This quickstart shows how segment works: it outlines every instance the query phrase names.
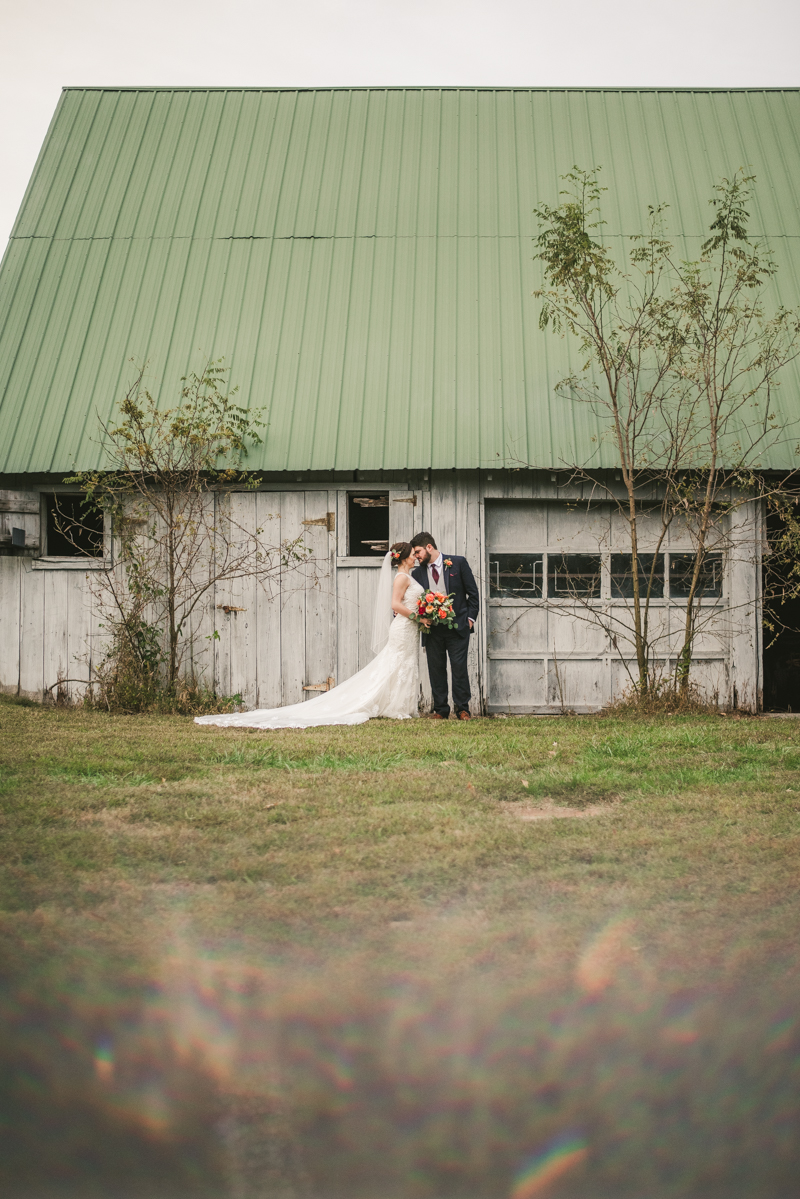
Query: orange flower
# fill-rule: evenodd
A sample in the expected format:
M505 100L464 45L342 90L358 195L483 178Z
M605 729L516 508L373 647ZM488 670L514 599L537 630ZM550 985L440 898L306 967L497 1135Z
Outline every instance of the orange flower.
M433 613L434 609L433 605L428 605L425 610L427 614Z

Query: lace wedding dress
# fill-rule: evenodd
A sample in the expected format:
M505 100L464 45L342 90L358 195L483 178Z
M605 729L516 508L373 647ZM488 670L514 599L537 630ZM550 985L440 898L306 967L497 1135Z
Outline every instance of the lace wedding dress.
M416 716L418 707L418 654L419 634L417 625L406 617L397 614L388 629L388 640L371 663L343 683L308 701L280 708L258 710L227 715L215 715L195 718L196 724L229 727L249 727L265 729L301 728L325 725L356 725L378 716L396 719L406 719ZM424 589L411 577L402 603L407 607L412 607Z

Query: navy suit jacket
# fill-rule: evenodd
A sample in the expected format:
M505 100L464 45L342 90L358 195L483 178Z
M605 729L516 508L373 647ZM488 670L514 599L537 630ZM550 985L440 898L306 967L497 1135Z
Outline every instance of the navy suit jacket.
M453 594L453 607L457 626L457 634L466 638L475 630L470 628L469 619L476 620L479 610L479 593L470 566L465 557L443 553L443 575L437 589L446 594ZM429 587L428 564L416 567L412 572L412 576L427 591ZM446 626L441 626L429 633L423 629L423 643L427 636L447 631ZM446 565L447 560L451 562L451 567Z

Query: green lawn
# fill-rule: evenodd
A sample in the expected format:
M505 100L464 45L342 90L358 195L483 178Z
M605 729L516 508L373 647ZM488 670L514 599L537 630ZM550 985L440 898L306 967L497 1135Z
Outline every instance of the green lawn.
M579 1145L547 1195L785 1195L798 1170L800 851L800 725L793 720L675 717L653 720L508 718L439 725L423 721L275 733L201 729L180 718L120 717L2 702L2 868L0 872L6 1079L2 1110L14 1147L4 1166L18 1194L220 1195L269 1197L507 1195L548 1168L547 1145L563 1134Z

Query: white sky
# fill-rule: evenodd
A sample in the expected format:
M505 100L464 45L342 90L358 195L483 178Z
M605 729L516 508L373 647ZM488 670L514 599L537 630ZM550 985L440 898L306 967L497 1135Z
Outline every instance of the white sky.
M3 169L0 173L0 248L4 247L60 91L63 85L351 85L792 86L800 84L800 2L793 0L621 0L571 0L349 0L137 0L0 0L0 133Z

